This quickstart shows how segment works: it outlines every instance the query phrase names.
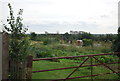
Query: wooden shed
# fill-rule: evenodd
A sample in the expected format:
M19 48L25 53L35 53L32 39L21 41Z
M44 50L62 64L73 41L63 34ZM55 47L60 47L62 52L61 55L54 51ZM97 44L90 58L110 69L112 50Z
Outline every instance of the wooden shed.
M82 46L83 45L83 41L81 40L76 40L76 45L78 46Z

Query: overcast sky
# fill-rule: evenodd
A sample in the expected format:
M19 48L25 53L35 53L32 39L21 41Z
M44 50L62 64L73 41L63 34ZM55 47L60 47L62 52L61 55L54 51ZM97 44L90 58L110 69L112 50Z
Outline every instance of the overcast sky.
M118 1L120 0L2 0L0 3L0 9L2 9L2 15L0 15L1 18L4 23L7 15L8 8L7 10L7 3L11 3L12 6L15 13L16 15L20 8L24 9L23 17L25 26L29 26L29 30L28 32L44 33L46 31L52 33L60 32L61 33L69 32L71 30L76 31L84 31L89 32L93 34L112 33L117 33L118 23Z

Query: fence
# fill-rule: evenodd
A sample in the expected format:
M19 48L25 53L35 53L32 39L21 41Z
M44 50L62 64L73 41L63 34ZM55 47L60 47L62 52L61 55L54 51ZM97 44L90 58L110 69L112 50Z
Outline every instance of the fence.
M10 74L9 79L13 80L16 79L27 79L26 75L27 73L27 62L26 61L22 61L15 59L9 59L9 76Z
M0 80L2 80L2 34L0 32Z
M28 65L27 65L29 69L29 74L28 75L29 79L32 79L32 73L44 72L48 71L61 70L67 69L71 69L76 68L69 74L68 75L66 78L62 79L57 79L60 80L65 80L63 81L70 79L82 78L87 77L91 77L91 80L93 76L99 76L109 74L113 74L114 73L118 75L119 76L120 76L119 72L120 73L119 69L116 73L116 71L107 65L112 64L119 64L120 62L120 61L108 63L104 63L100 60L98 60L100 59L95 56L113 55L120 54L120 52L115 52L117 53L111 53L97 54L88 55L74 56L63 57L59 57L45 58L41 58L33 59L33 57L31 56L28 57ZM32 71L32 65L33 61L49 60L58 59L65 59L80 58L84 58L82 57L86 57L86 58L79 66L67 67L62 68L50 69L36 71ZM73 73L75 73L79 68L84 67L89 67L90 66L91 67L90 71L91 69L91 75L81 76L75 77L71 77L69 76L73 75ZM112 71L112 72L100 74L93 74L93 66L99 66L102 65L108 69ZM85 63L89 58L90 60L90 64L88 65L84 65L82 64L86 64ZM93 64L93 59L97 61L99 63L101 64Z
M9 62L8 63L9 59L8 61L9 55L8 54L9 50L8 52L9 46L8 47L9 39L8 41L9 38L7 33L0 33L0 65L1 63L0 69L3 71L0 71L0 79L4 80L2 79L8 79L8 72L9 66L8 68Z
M26 75L27 73L27 62L25 61L21 61L13 59L10 59L9 54L9 34L4 32L0 32L0 80L13 79L27 79Z
M26 61L22 62L18 62L17 60L11 59L9 57L9 35L6 33L0 33L0 80L13 79L25 79L25 72L24 72L26 69L26 65L27 65ZM10 78L11 77L13 78Z

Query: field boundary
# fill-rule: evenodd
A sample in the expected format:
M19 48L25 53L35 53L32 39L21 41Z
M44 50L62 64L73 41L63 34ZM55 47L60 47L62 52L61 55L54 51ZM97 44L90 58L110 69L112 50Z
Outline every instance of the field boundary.
M95 56L111 55L116 55L120 54L120 52L113 52L115 53L110 53L96 54L85 55L75 56L61 57L57 57L43 58L39 58L33 59L33 56L29 56L28 59L28 65L27 63L28 71L28 76L27 74L28 78L28 79L32 79L32 73L44 72L48 71L61 70L65 69L69 69L76 68L69 74L68 75L66 78L62 79L56 79L59 80L65 80L63 81L70 79L82 78L87 77L91 77L92 80L93 78L93 76L98 76L110 74L114 74L113 73L118 75L119 76L120 76L120 72L118 69L117 73L115 70L108 66L108 64L120 64L119 59L118 62L104 63ZM59 68L53 69L49 69L36 71L32 71L32 65L33 61L49 60L58 59L64 59L79 58L83 58L81 57L86 57L84 61L82 63L81 62L79 66L69 67ZM89 75L83 76L73 77L69 77L74 73L81 67L88 67L88 66L92 67L90 68L91 72L90 70L91 74ZM99 66L102 65L106 68L112 71L113 72L108 73L98 74L93 74L93 66ZM83 65L89 58L90 60L90 65ZM93 64L93 59L97 61L99 63L101 64Z

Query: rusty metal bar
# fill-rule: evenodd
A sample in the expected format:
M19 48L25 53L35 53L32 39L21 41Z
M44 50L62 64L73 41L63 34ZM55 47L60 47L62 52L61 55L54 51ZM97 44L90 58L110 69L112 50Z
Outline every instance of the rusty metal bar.
M92 68L93 70L92 65L92 58L94 57L90 57L91 63L91 75L93 74L92 70L93 72ZM91 77L91 81L93 80L92 75Z
M49 71L58 70L69 69L76 68L73 72L68 75L65 79L61 79L61 80L65 80L64 81L68 79L82 78L86 77L90 77L91 76L92 79L92 76L98 76L108 74L116 73L120 73L120 72L116 72L108 66L105 64L111 64L120 63L120 62L108 63L104 63L99 60L93 56L97 56L108 55L120 54L120 52L116 52L114 53L109 53L99 54L85 55L75 56L61 57L54 57L50 58L52 57L48 58L44 58L32 59L32 61L36 61L45 60L60 59L67 59L72 58L85 57L89 57L85 59L79 66L69 67L54 69L43 70L37 71L32 71L32 73L42 72ZM73 77L69 78L78 68L83 67L88 67L86 66L91 66L91 75L89 75L85 76ZM98 66L100 65L103 65L112 71L112 73L98 74L96 74L92 75L92 66ZM91 58L91 65L86 65L82 66L89 58L90 56ZM92 62L92 57L97 60L97 61L101 63L102 64L95 64L93 65Z
M45 58L41 58L33 59L33 61L46 60L59 59L65 59L72 58L85 57L97 56L108 55L120 54L120 52L115 52L113 53L109 53L97 54L85 55L76 56L72 56L60 57L55 57Z
M36 71L32 71L32 73L43 72L56 70L60 70L69 69L78 68L79 66L75 66L71 67L67 67L63 68L52 69L44 70ZM120 63L120 62L115 62L111 63L104 63L107 64L115 64ZM104 64L95 64L91 66L97 66L102 65ZM83 65L85 66L81 66L82 67L87 67L92 65Z
M78 70L79 67L81 67L89 58L89 57L82 62L84 63L81 63L78 68L75 69L75 70L66 77L66 79L70 77L76 70Z
M118 64L118 72L120 72L120 64ZM118 61L119 63L120 61L120 56Z
M97 74L91 75L81 76L68 78L67 79L67 80L72 79L83 78L93 76L100 76L110 74L116 73L120 73L120 72L112 72L110 73ZM57 79L55 80L51 80L53 81L66 80L66 79Z
M104 63L99 60L95 57L92 57L95 59L100 63L102 64L113 72L115 73L116 72ZM120 74L117 73L118 76L120 76Z

